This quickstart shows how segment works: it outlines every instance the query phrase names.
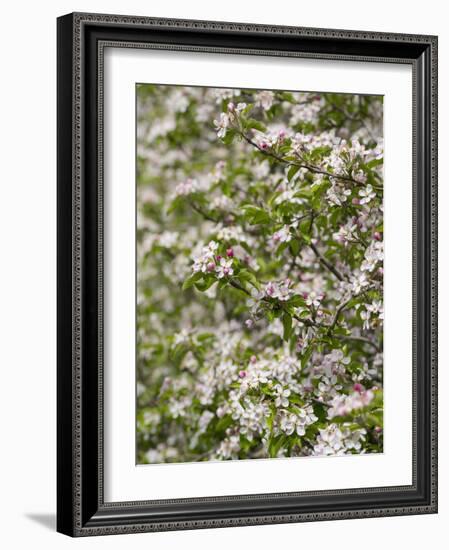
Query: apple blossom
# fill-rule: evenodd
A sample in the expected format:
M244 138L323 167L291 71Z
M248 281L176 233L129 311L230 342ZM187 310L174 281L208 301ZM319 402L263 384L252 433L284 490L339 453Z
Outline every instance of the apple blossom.
M137 459L139 463L179 462L378 453L383 451L383 183L382 96L138 84L137 89L137 287L136 291Z

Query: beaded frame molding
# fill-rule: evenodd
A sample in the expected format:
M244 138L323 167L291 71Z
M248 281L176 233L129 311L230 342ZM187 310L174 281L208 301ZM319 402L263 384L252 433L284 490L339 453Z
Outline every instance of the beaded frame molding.
M430 513L437 513L437 36L428 36L292 27L80 13L58 17L58 59L57 64L58 108L58 203L58 336L58 402L57 531L72 536L81 536L249 525ZM220 53L226 55L284 56L355 61L411 64L413 74L413 246L413 396L413 485L341 490L156 500L132 502L104 502L103 485L103 55L105 46L121 48L146 48Z

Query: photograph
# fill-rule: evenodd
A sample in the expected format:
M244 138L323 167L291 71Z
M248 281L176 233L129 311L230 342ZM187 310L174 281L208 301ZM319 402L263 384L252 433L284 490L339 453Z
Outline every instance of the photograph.
M383 214L384 96L313 91L244 89L136 83L136 464L146 464L233 460L326 457L383 453L383 314L384 246Z

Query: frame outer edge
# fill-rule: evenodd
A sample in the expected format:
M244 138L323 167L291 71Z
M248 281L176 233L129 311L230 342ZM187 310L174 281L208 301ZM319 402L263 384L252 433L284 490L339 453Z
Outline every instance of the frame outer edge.
M376 517L436 512L436 338L436 292L437 288L436 273L436 177L437 115L436 96L437 75L436 71L437 39L432 36L291 27L152 18L79 13L75 13L58 18L58 526L58 531L73 536L84 536L183 529L190 529L312 521L367 517ZM401 507L378 508L252 517L234 517L218 519L150 523L120 524L99 527L82 524L81 505L81 414L81 291L81 269L82 261L81 238L81 112L82 108L81 91L81 47L82 26L90 24L122 25L189 29L198 31L207 30L218 32L246 32L284 35L301 33L306 37L343 39L376 40L420 44L430 46L432 51L430 73L432 91L431 128L431 188L432 198L429 210L430 222L432 226L431 247L431 301L429 305L432 315L431 378L431 419L433 448L429 449L431 459L431 500L426 504ZM73 132L68 148L67 125L69 117ZM69 305L66 296L68 283L73 288ZM67 179L71 180L71 194L67 193ZM73 96L67 101L69 81ZM67 165L68 149L70 149L70 171ZM70 254L70 277L66 273ZM65 250L70 241L70 251ZM64 92L64 100L59 97ZM70 315L71 323L66 322Z
M73 168L73 136L67 129L73 127L72 108L73 104L72 41L73 36L72 15L66 15L57 20L57 182L57 322L57 531L69 535L74 534L73 515L74 500L73 479L75 472L73 458L73 448L75 444L73 398L72 329L73 295L72 290L73 268L73 236L72 215L73 203L72 190Z

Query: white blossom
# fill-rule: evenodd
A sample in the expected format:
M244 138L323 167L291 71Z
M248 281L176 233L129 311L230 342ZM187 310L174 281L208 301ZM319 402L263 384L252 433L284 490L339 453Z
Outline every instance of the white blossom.
M230 122L229 115L226 113L222 112L219 119L218 120L214 120L214 124L216 128L217 132L217 136L220 138L224 138L226 135Z
M360 189L359 193L360 199L360 204L369 204L376 196L376 194L371 184L368 184L367 186L361 189Z

